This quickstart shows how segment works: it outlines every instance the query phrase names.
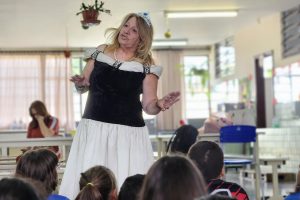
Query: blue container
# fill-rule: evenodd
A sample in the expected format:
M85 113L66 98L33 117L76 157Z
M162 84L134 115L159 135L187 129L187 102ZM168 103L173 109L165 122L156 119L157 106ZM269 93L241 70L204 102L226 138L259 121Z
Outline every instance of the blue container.
M220 131L220 142L223 143L242 143L255 142L256 140L256 127L254 126L239 125L236 125L232 126L226 126L221 128Z

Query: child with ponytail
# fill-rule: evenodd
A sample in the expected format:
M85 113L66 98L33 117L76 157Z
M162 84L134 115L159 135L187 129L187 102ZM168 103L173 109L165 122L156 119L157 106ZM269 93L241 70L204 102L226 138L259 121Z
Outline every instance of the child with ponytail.
M80 182L79 181L80 191L75 200L117 200L117 186L115 177L112 171L109 169L103 166L95 166L80 174L81 175Z

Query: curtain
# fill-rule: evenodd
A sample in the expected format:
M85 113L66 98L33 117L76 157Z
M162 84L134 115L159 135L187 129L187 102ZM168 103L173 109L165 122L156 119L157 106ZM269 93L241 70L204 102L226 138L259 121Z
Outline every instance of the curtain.
M58 118L60 122L60 127L70 129L74 128L72 93L72 88L68 79L71 73L71 68L70 59L65 58L63 53L9 53L0 53L0 128L4 129L11 128L25 128L31 120L28 109L31 103L36 100L40 100L44 102L50 114Z
M157 65L161 65L163 68L163 73L159 80L158 89L158 94L159 98L160 98L166 95L170 92L175 91L181 91L181 100L174 105L168 110L157 115L157 130L171 130L175 129L179 127L179 121L184 118L183 107L184 103L183 94L184 88L183 79L183 75L181 71L182 67L182 60L183 54L181 50L157 50L153 52L153 56L155 60Z
M74 119L73 104L72 87L72 83L68 80L71 76L71 69L70 58L65 58L64 54L52 54L46 56L45 61L45 75L44 86L45 90L44 95L44 101L49 107L49 112L55 116L59 118L61 124L66 130L70 130L74 129L74 123L75 125Z

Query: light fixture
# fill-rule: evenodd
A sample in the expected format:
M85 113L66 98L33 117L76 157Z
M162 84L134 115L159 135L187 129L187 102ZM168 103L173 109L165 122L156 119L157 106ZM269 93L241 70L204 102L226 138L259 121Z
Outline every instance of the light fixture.
M203 18L220 17L236 17L238 13L238 11L236 10L201 10L197 11L165 11L165 14L167 18Z
M187 45L187 39L157 39L152 42L152 46L155 47L162 47L179 46L183 46Z

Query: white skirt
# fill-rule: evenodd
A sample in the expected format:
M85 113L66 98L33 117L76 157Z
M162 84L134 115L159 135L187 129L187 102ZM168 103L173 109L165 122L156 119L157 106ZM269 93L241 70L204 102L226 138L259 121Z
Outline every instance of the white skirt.
M79 185L80 173L96 165L102 165L107 167L112 170L116 178L119 189L120 188L125 179L129 176L137 174L146 174L148 170L153 163L153 152L148 133L147 127L133 127L122 125L106 123L87 119L82 119L77 128L77 132L74 137L60 189L59 194L74 200L79 192Z

